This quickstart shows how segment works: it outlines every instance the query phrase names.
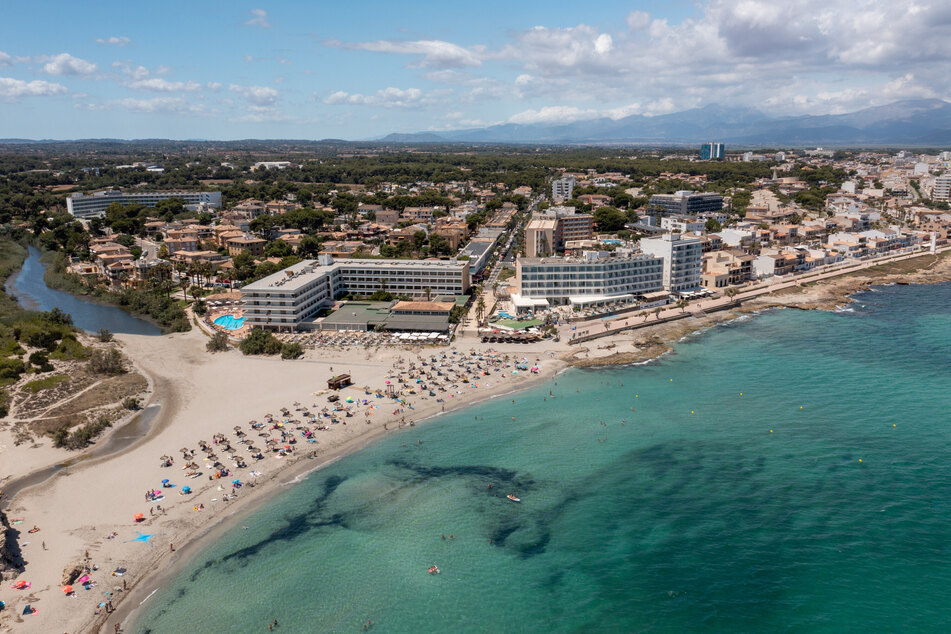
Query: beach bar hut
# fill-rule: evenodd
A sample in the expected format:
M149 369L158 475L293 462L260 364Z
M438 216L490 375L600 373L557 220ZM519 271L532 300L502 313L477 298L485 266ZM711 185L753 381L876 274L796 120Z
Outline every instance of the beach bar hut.
M328 388L334 390L338 390L352 384L351 378L351 374L339 374L328 379Z

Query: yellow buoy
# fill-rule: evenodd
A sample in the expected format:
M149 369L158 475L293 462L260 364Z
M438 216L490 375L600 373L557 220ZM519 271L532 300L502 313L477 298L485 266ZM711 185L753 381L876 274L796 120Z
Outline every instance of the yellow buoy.
M673 380L671 377L670 381L672 382Z
M694 414L694 412L692 409L691 414Z
M896 427L896 424L893 424L893 427Z
M774 433L772 429L771 428L770 433Z
M741 396L744 394L742 392L738 394Z
M862 461L862 459L857 460L861 463Z
M803 406L800 406L800 410L804 409L803 408Z

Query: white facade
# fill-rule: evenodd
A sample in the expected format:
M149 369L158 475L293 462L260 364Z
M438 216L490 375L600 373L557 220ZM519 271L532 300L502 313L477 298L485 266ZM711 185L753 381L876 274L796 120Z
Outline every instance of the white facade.
M640 243L641 250L645 253L663 258L664 262L663 277L664 290L677 291L693 289L701 286L702 258L702 241L697 238L686 238L678 234L669 233L657 238L641 238Z
M519 258L516 264L517 273L516 280L520 296L524 298L543 299L555 305L564 305L580 298L632 298L637 295L662 290L664 264L662 258L640 254L613 256L606 252L586 252L582 258L552 257L548 258Z
M705 222L695 218L679 216L663 216L660 224L661 228L674 233L682 233L701 232L705 230Z
M306 260L241 288L245 318L250 326L271 329L294 330L339 296L349 292L361 295L370 295L379 290L385 290L397 296L423 297L427 295L462 294L470 287L469 262L453 260L374 260L348 259L334 260L328 256L322 256L317 260Z
M118 190L106 190L87 195L80 193L72 194L67 199L67 211L76 218L84 218L102 215L112 203L129 204L140 204L145 206L152 207L163 201L174 198L182 199L185 207L194 210L201 203L214 208L221 208L221 192L180 192L176 191L154 192L122 192Z
M555 179L552 183L552 198L556 200L567 200L572 197L575 184L576 181L574 177L565 177L567 178Z
M936 178L932 195L935 200L947 200L951 199L951 174L946 174Z

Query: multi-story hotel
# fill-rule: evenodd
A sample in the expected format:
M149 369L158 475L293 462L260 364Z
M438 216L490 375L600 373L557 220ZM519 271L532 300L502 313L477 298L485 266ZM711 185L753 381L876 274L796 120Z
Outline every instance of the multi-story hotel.
M555 305L573 304L578 305L600 300L632 300L637 296L663 289L664 260L659 257L634 253L615 256L608 252L586 252L579 258L552 257L544 258L518 258L516 265L516 283L520 297L546 301Z
M701 284L702 256L702 241L695 237L683 237L679 234L673 234L669 233L657 238L642 238L639 244L642 252L664 259L663 279L664 290L675 292L699 288Z
M331 257L322 255L318 260L306 260L241 288L246 323L252 326L275 330L296 330L342 294L370 295L379 290L385 290L397 296L423 297L427 296L463 294L470 287L469 262L453 260L399 260L347 259L335 260Z
M117 190L105 190L89 194L77 193L70 195L67 199L67 211L76 218L84 218L102 215L112 203L129 204L139 204L149 207L154 207L160 202L174 198L181 199L187 208L195 209L202 203L214 208L221 208L221 192L194 192L176 191L154 192L124 192Z

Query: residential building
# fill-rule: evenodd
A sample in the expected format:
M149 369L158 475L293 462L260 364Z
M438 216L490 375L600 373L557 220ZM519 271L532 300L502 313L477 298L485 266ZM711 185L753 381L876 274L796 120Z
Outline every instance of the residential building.
M701 232L705 230L705 222L694 217L678 216L665 216L661 218L660 228L675 233L686 233Z
M718 211L723 210L723 197L719 194L695 192L687 190L683 190L670 194L655 194L650 198L649 206L660 210L661 215L695 216L703 212Z
M805 260L805 253L794 249L779 250L775 249L767 249L755 258L752 263L754 276L758 279L789 274L796 270Z
M703 272L701 278L701 282L704 287L713 290L744 283L750 280L752 275L752 263L756 256L741 251L729 250L725 251L714 251L703 255Z
M429 295L463 295L470 285L469 267L467 262L452 260L368 260L346 259L336 260L328 256L321 256L316 260L306 260L241 288L245 318L250 326L277 330L296 330L314 317L320 309L329 305L338 297L347 293L370 295L379 290L386 290L395 294L420 298Z
M945 174L936 178L932 194L932 198L936 200L951 200L951 174Z
M640 247L644 253L663 258L664 262L663 273L663 288L668 291L676 292L700 288L702 261L702 242L696 237L689 237L674 233L669 233L656 238L641 238Z
M701 160L719 160L724 158L725 154L724 144L720 143L712 142L708 143L701 144L700 157Z
M266 241L260 238L243 234L240 236L232 237L226 241L225 246L231 256L235 256L246 250L250 252L252 256L260 256L264 254L264 249Z
M400 212L395 209L383 209L376 211L375 220L376 223L393 227L399 222L400 216Z
M517 258L515 286L518 290L518 299L543 300L555 305L579 305L608 301L631 301L647 293L659 291L663 288L663 258L631 252L616 255L608 252L590 251L579 258L571 257Z
M530 258L545 257L550 256L555 254L555 240L554 236L558 221L556 219L540 217L531 220L527 225L525 231L525 250L526 256Z
M103 215L108 207L113 203L126 204L138 204L148 207L154 207L160 202L174 198L181 199L186 208L193 209L202 202L217 209L221 207L221 192L199 192L177 191L151 192L123 192L119 190L103 190L91 194L75 193L67 197L67 211L76 218L86 218Z
M566 177L553 180L552 185L552 198L556 201L564 201L572 198L574 187L577 180L573 177Z

